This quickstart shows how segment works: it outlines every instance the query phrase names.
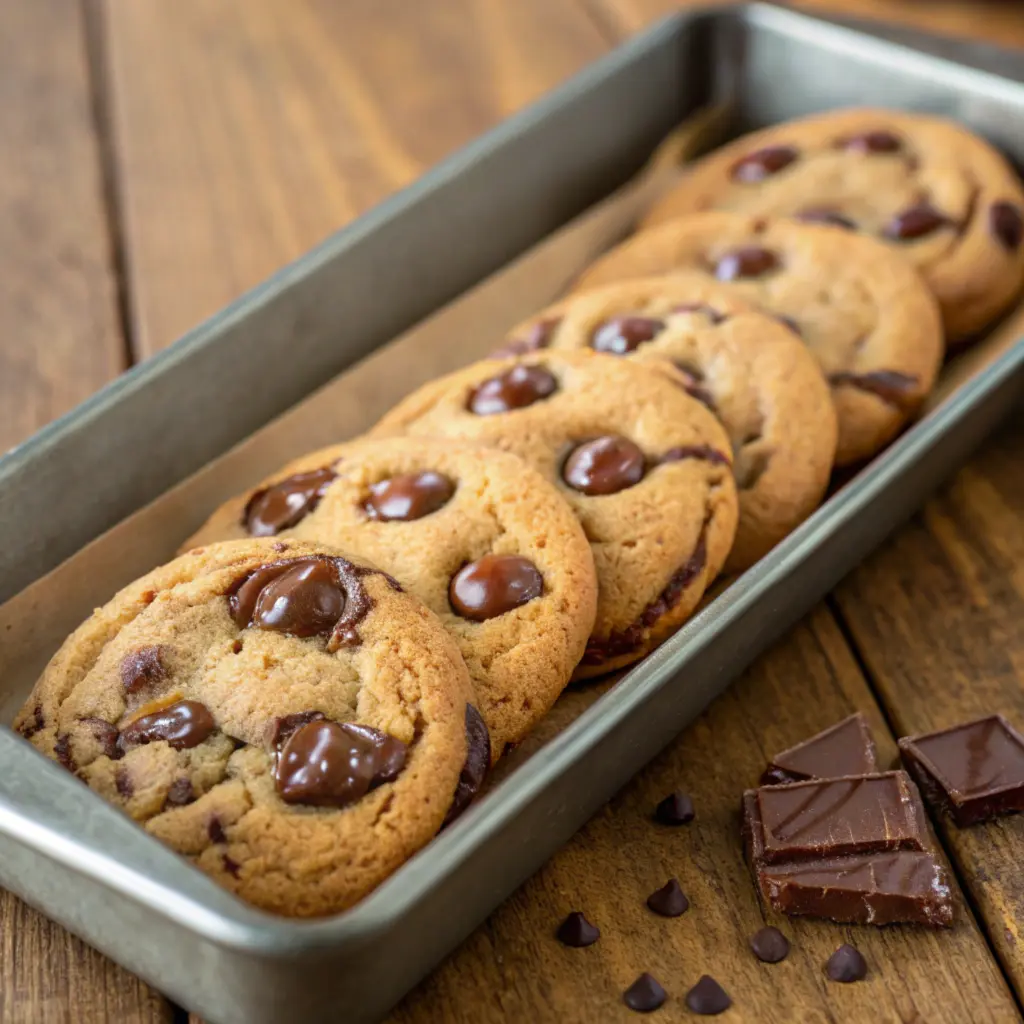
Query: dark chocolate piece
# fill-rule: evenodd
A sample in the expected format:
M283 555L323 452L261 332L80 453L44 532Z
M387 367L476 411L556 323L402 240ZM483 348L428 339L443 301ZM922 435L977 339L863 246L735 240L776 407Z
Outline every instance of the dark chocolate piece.
M992 232L1008 251L1013 252L1019 247L1024 236L1024 219L1018 206L1006 201L998 201L991 206L989 213L989 223Z
M369 518L382 521L410 521L417 520L439 510L450 500L455 490L455 485L450 479L438 472L429 470L416 473L403 474L377 482L370 487L370 495L364 503L363 508Z
M546 348L555 329L561 322L562 317L541 320L533 324L525 336L521 338L514 338L509 340L490 354L489 358L509 358Z
M333 469L327 467L295 474L253 494L246 505L243 515L243 524L249 534L258 537L275 535L283 530L294 526L315 508L336 476Z
M678 791L667 796L659 802L655 811L655 819L661 824L672 826L687 824L694 820L695 814L692 798L688 795Z
M167 804L173 806L184 806L194 801L196 797L194 791L191 781L186 777L179 777L174 780L169 787L166 799Z
M689 909L689 901L683 892L677 879L672 878L663 886L651 894L646 901L649 909L655 913L665 917L679 917Z
M764 963L778 963L786 958L790 950L790 944L787 938L777 928L769 926L761 929L750 938L750 946L756 957Z
M694 445L690 446L678 446L665 451L658 460L659 464L666 464L691 459L696 459L709 462L718 465L730 466L730 458L724 453L707 445Z
M654 977L645 972L639 976L624 994L623 998L626 1005L631 1009L638 1012L651 1012L663 1005L667 997L667 993Z
M849 983L862 980L866 977L868 970L866 962L860 952L854 947L848 944L844 944L837 949L829 959L825 967L825 971L830 980L842 983Z
M895 371L879 370L860 373L845 371L837 371L828 376L829 383L832 387L849 386L874 395L886 402L899 408L912 409L917 403L916 393L920 383L917 377L906 375Z
M954 221L925 201L896 214L886 227L883 233L890 239L903 241L914 240L929 235L942 228L952 226Z
M588 921L582 912L575 911L570 913L560 925L556 933L557 939L566 946L577 948L586 947L596 942L600 936L600 930Z
M563 466L562 477L568 485L581 493L592 496L613 494L633 486L643 478L647 462L643 452L635 443L624 437L611 435L600 437L579 445L571 451Z
M643 343L650 341L666 328L665 321L658 319L640 316L620 316L605 321L594 330L590 345L597 351L609 354L624 355L634 351Z
M162 709L135 719L121 729L118 744L122 749L157 741L166 741L174 749L186 749L194 747L206 740L217 728L212 715L204 704L191 700L181 700Z
M761 780L762 785L788 783L810 779L822 779L840 776L870 774L878 771L876 748L869 727L864 715L858 712L802 742L774 756Z
M450 603L458 614L473 621L483 621L507 613L540 596L543 591L543 577L532 562L520 556L488 554L464 567L452 577L449 588Z
M919 784L929 804L947 813L959 827L966 827L1001 815L1024 812L1024 738L1000 715L993 715L942 731L900 739L899 746L902 759Z
M483 381L472 390L466 407L476 415L494 415L526 407L555 393L558 387L557 379L547 370L541 366L517 365L503 373Z
M868 154L893 153L899 151L902 147L902 139L890 131L882 129L875 129L844 138L840 143L841 148Z
M685 1002L688 1008L694 1013L701 1015L719 1015L732 1005L732 1000L717 981L709 975L703 975L686 995Z
M723 281L731 281L746 278L757 278L781 267L781 260L774 252L757 246L744 246L725 253L719 258L714 268L715 277Z
M781 145L764 148L751 153L736 162L732 167L731 176L734 180L747 184L758 183L782 170L797 160L800 153L794 146Z
M162 681L168 676L163 661L163 652L161 646L148 646L130 652L124 656L120 664L120 677L125 693L133 694Z
M467 745L467 755L456 788L452 803L441 827L446 827L464 811L478 794L481 788L491 761L491 750L489 732L478 710L472 704L466 704L465 722Z

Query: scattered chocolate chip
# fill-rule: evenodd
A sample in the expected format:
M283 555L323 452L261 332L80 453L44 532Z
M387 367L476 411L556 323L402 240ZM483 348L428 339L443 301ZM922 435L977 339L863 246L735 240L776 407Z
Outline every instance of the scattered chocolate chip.
M220 820L216 815L210 818L207 827L207 833L209 838L212 843L217 844L225 843L227 839Z
M707 317L713 325L717 325L723 322L727 319L726 315L711 307L702 303L683 303L673 308L671 312L674 314L679 314L690 313L701 314Z
M655 813L655 819L661 824L672 826L687 824L693 821L695 817L695 812L693 802L690 796L677 791L662 799L657 806Z
M679 917L689 909L689 901L683 892L677 879L672 878L663 886L650 895L646 901L648 908L655 913L665 917Z
M442 508L454 494L455 485L449 478L436 471L427 471L399 475L374 483L370 488L370 496L362 506L370 519L385 521L408 521L420 519Z
M569 914L561 924L556 933L557 939L566 946L580 948L591 945L597 941L600 936L600 930L588 921L582 912L574 911Z
M887 130L875 129L841 139L838 146L845 149L866 154L890 153L899 151L902 147L902 141L899 136Z
M498 414L526 407L551 396L558 390L558 380L542 366L526 365L517 365L501 374L483 381L471 392L467 406L470 412L481 416Z
M206 740L216 729L215 722L207 707L198 701L182 700L156 712L139 717L120 730L119 745L123 748L158 741L166 741L173 749L186 749L194 747Z
M715 276L721 281L732 281L745 278L757 278L777 269L782 265L779 257L772 251L756 246L744 246L724 253L718 260L714 269Z
M766 963L776 963L785 959L788 955L790 948L789 942L780 930L773 927L763 927L750 940L750 947L757 958Z
M724 453L705 445L695 445L691 446L682 446L669 449L658 458L659 465L692 459L697 459L710 462L714 464L729 466L731 464L728 456Z
M895 371L879 370L860 373L848 371L838 371L829 375L828 380L831 386L850 386L872 394L891 404L901 408L911 408L917 404L916 394L921 383L917 377L904 374Z
M623 355L635 351L641 344L650 341L666 328L665 322L659 319L637 316L620 316L606 321L599 325L592 334L591 345L596 351L617 355Z
M483 621L506 613L540 596L543 591L543 577L532 562L520 556L489 554L466 565L453 576L449 588L450 604L459 615L474 621Z
M120 664L120 677L124 690L132 695L167 679L167 671L163 663L163 652L161 646L148 646L130 652L124 656Z
M88 724L94 736L101 747L103 754L112 759L119 759L123 753L118 747L117 742L119 734L117 727L111 723L99 718L90 717L82 719L82 724Z
M224 869L235 878L239 878L240 865L227 855L225 853L222 858Z
M895 215L884 230L884 236L894 240L915 240L954 223L949 218L926 202L922 202Z
M166 798L166 803L172 806L181 806L189 804L195 800L195 793L190 779L183 777L179 777L172 782L168 790Z
M814 223L834 226L849 230L856 230L855 222L833 209L824 207L811 207L803 210L795 215L795 219L807 223Z
M524 337L511 339L490 354L490 358L505 358L518 356L545 348L549 345L551 337L555 329L561 322L561 317L545 319L537 322L532 325Z
M685 1003L690 1010L699 1015L719 1015L732 1005L732 1000L717 981L709 975L703 975L685 996Z
M748 184L758 183L782 170L797 160L799 151L793 146L774 146L764 148L749 154L733 165L731 175L734 180Z
M639 976L636 980L625 992L623 998L626 1005L631 1009L638 1012L651 1012L663 1005L667 997L667 993L654 977L645 972Z
M842 983L850 983L862 980L867 976L868 969L865 959L856 948L848 944L843 944L831 955L825 967L825 972L830 980Z
M581 444L570 453L563 466L562 475L565 482L574 489L590 496L613 494L633 486L643 478L646 466L646 461L643 451L634 443L626 438L614 435L601 437Z
M77 771L77 765L71 753L71 739L70 734L62 734L57 737L54 748L55 755L58 761L64 768L73 773Z
M489 731L479 711L471 704L466 705L465 722L467 745L467 755L456 788L455 794L442 826L444 828L461 815L480 791L491 761L491 751Z
M1024 236L1024 221L1020 210L1015 204L1005 201L998 201L991 206L989 214L989 220L991 231L1007 250L1012 252L1019 247Z
M248 502L243 513L243 525L251 536L272 536L295 525L316 508L329 486L337 478L333 468L325 467L320 469L295 474L255 493Z
M126 767L124 766L119 766L115 769L114 776L115 787L118 794L125 799L130 799L134 793L134 785Z
M37 703L33 709L33 715L31 720L27 722L23 722L17 729L18 733L28 740L45 726L45 718L41 704Z

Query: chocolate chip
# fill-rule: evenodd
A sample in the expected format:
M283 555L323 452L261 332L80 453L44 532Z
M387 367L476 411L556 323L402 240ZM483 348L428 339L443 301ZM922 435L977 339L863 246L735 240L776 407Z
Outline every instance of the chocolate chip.
M665 322L659 319L628 315L613 318L605 321L594 330L591 340L591 346L597 351L617 355L622 355L635 351L641 344L650 341L666 328Z
M659 464L666 464L691 459L697 459L720 465L730 466L731 462L726 454L706 445L677 446L667 450L657 460Z
M217 844L225 843L227 840L220 820L216 815L210 818L207 827L207 833L209 838L212 843Z
M118 759L124 754L118 747L117 742L119 734L117 727L111 723L99 718L90 717L82 719L82 724L87 724L101 747L103 754L112 759Z
M369 727L343 725L327 720L316 720L300 727L289 736L276 759L274 774L277 792L286 803L341 807L357 801L376 784L393 779L404 764L406 755L405 743Z
M45 726L45 718L41 704L37 703L33 709L33 715L31 721L23 722L17 729L18 733L28 740Z
M693 802L690 796L677 791L662 799L657 806L655 813L655 819L661 824L672 826L687 824L694 820L695 814Z
M530 365L517 365L501 374L483 381L471 392L468 403L468 410L480 416L497 414L526 407L548 397L556 392L558 387L557 379L543 367Z
M148 646L125 654L120 664L120 676L123 688L128 693L137 693L143 689L154 685L166 679L167 672L163 662L163 652L160 646Z
M689 901L683 892L677 879L672 878L662 887L657 890L648 897L646 902L649 909L663 917L679 917L689 909Z
M239 878L240 865L227 855L225 853L222 858L224 868L232 877Z
M635 443L621 436L605 436L581 444L572 451L564 463L562 474L564 481L574 489L588 495L606 495L619 492L640 482L644 475L646 464L644 453Z
M779 257L772 251L756 246L743 246L725 253L718 259L714 272L718 279L724 281L732 281L744 278L754 278L759 277L779 268L781 264Z
M574 911L569 914L561 924L556 933L557 939L566 946L577 948L586 947L596 942L600 936L600 930L588 921L582 912Z
M454 494L455 485L449 478L437 472L429 471L399 475L378 482L370 486L370 496L362 506L370 519L388 521L408 521L420 519L442 508Z
M795 219L808 223L815 223L829 225L851 230L856 230L855 222L831 208L821 207L809 207L795 215Z
M941 228L952 225L952 220L925 201L896 214L883 231L887 238L898 240L914 240L932 233Z
M297 560L289 565L268 567L256 571L237 593L238 604L248 609L250 596L254 595L251 612L246 616L246 624L261 629L287 633L295 636L306 637L331 632L345 610L345 595L328 560L311 558Z
M993 204L989 212L989 220L991 231L1000 242L1010 251L1014 251L1019 247L1024 236L1024 221L1020 210L1015 204L1005 201L1000 201Z
M187 749L197 746L209 737L216 729L215 721L206 706L198 701L182 700L156 712L139 717L121 729L119 743L122 748L158 741L166 741L173 749Z
M767 963L776 963L785 959L789 953L790 947L789 940L775 927L764 927L754 934L750 940L750 946L756 957L761 961Z
M264 729L264 741L267 746L272 749L282 746L291 735L299 728L314 721L322 721L326 717L321 711L311 710L273 718Z
M671 312L674 314L681 314L692 313L701 314L707 317L713 325L717 325L723 322L727 319L726 315L711 307L702 303L684 303L673 308Z
M547 347L556 327L561 323L561 317L541 320L533 324L522 338L511 339L490 354L490 358L508 358L539 350Z
M837 949L828 960L825 969L826 973L830 980L842 983L850 983L862 980L866 977L868 969L865 959L859 951L851 945L845 944Z
M467 755L456 788L455 794L441 828L446 827L459 816L479 793L491 761L491 751L489 731L479 711L471 704L466 705L465 724L467 747Z
M195 794L191 781L185 777L179 777L172 782L168 790L166 798L166 803L172 806L181 806L189 804L195 800Z
M749 154L733 165L731 175L734 180L748 184L757 183L777 173L798 159L798 149L791 146L774 146L764 148Z
M840 147L849 150L866 154L890 153L899 151L902 147L902 141L899 137L890 131L876 129L850 136L840 140Z
M623 998L626 1005L631 1009L638 1012L650 1012L662 1006L666 1000L667 994L655 978L648 973L643 973L636 980L625 992Z
M449 598L455 612L473 621L483 621L506 613L540 596L543 591L543 577L532 562L520 556L488 554L474 562L469 563L453 576L449 588Z
M241 653L243 649L243 641L240 639L235 639L232 643L231 649L233 653L237 655Z
M316 507L329 486L336 478L336 473L329 467L295 474L255 493L248 502L243 514L243 524L251 536L272 536L285 529L293 527Z
M118 794L125 799L130 799L134 793L134 785L126 766L119 766L115 769L114 776L115 787Z
M692 1012L701 1015L719 1015L732 1005L732 1000L717 981L709 975L703 975L685 996L685 1003Z
M77 765L72 755L70 746L71 740L70 734L62 734L57 737L54 748L55 755L59 763L67 770L73 772L77 772Z

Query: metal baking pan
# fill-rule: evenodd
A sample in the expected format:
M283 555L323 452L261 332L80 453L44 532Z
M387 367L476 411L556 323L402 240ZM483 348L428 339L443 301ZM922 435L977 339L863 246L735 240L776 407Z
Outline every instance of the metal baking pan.
M1011 67L1013 55L901 32L896 43L880 34L767 6L755 5L684 13L660 23L460 153L156 358L131 373L0 461L0 598L10 597L108 527L219 454L320 384L532 245L627 179L670 128L710 99L729 99L739 131L835 105L872 103L945 113L967 122L1024 164L1024 86L977 66ZM969 454L1024 390L1024 345L1015 344L898 440L788 539L546 745L544 756L526 760L463 818L353 910L322 922L292 922L264 915L238 902L16 737L0 727L0 882L191 1010L215 1022L370 1020L383 1014L713 699L741 669L815 603ZM224 381L246 401L224 401Z

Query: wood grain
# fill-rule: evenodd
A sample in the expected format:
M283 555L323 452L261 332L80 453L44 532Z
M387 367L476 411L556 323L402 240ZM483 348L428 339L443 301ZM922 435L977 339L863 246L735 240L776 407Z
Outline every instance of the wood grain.
M911 927L841 927L827 922L770 919L792 939L791 956L773 967L756 961L746 943L763 922L739 841L738 802L743 789L755 783L769 756L860 708L869 714L883 759L894 756L894 743L833 619L822 607L758 662L653 764L632 782L395 1011L392 1024L546 1020L570 1022L636 1020L621 1000L623 990L644 970L655 975L671 996L655 1017L660 1021L691 1020L682 998L703 972L712 974L734 998L728 1020L772 1024L795 1021L912 1021L945 1022L1018 1020L1014 1001L961 897L956 926L949 933ZM854 942L867 957L872 974L863 984L843 986L826 981L821 968L833 950L844 941ZM678 787L692 794L698 815L691 826L671 830L651 823L650 813L661 797ZM583 950L563 948L552 936L555 928L570 910L582 910L603 932L597 944ZM647 895L675 875L692 902L690 910L678 920L659 919L645 907Z
M902 735L942 728L993 712L1003 712L1018 728L1024 727L1024 475L1024 420L1019 418L993 439L913 521L846 581L838 591L837 602L895 726ZM971 891L998 955L1019 993L1024 991L1024 890L1021 885L1021 852L1024 848L1024 816L963 830L943 821L941 831L963 877L971 879Z
M172 4L113 2L104 5L106 68L116 143L118 193L123 212L134 345L140 357L154 352L393 191L413 180L428 166L603 53L608 44L575 2L459 0L422 4L396 0L334 2L327 0L177 0Z

